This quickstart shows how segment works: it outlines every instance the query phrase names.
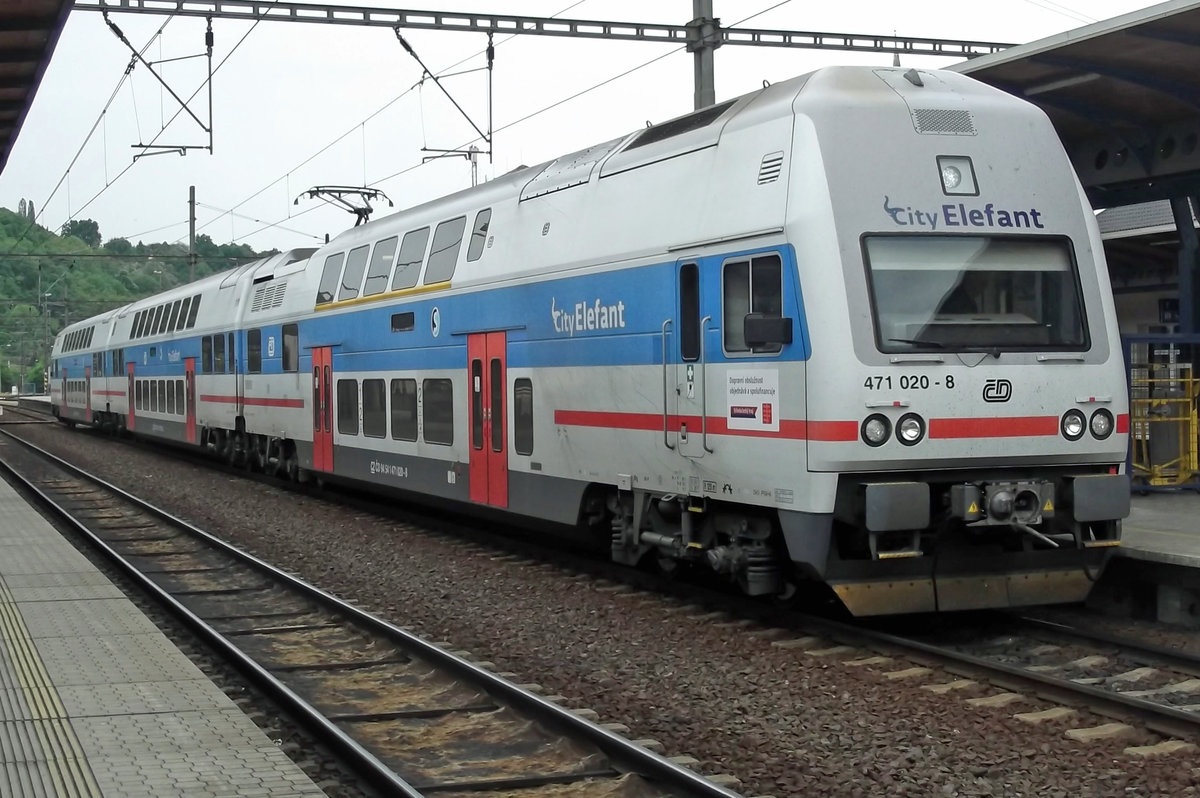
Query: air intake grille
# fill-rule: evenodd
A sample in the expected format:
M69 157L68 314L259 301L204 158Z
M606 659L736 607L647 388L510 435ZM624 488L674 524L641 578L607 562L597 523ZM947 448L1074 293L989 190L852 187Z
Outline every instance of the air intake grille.
M286 281L279 282L269 282L259 286L256 290L252 299L250 311L252 313L280 307L283 303L284 296L287 285Z
M780 177L784 154L782 151L766 154L761 161L757 184L762 185L776 181Z
M954 109L913 109L912 114L914 125L918 133L925 134L973 135L977 134L972 115L969 111Z

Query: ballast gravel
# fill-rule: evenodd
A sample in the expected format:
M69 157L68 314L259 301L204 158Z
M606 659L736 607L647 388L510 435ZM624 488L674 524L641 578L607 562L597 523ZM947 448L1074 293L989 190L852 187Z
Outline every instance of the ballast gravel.
M758 635L679 608L673 600L645 593L613 591L552 566L522 564L441 535L223 474L55 426L25 427L21 435L320 587L431 640L443 640L566 699L570 707L595 709L601 721L625 724L633 737L660 740L667 754L695 756L701 773L735 775L743 795L804 796L1175 796L1200 794L1200 762L1194 752L1140 759L1123 751L1162 740L1149 732L1083 744L1066 737L1067 730L1111 722L1088 712L1032 725L1013 716L1054 706L1031 695L1005 707L972 707L966 700L1001 693L1002 689L977 685L939 693L921 688L960 678L942 671L891 679L885 674L914 666L906 660L847 665L876 653L864 651L816 656L808 648L775 646L771 635Z

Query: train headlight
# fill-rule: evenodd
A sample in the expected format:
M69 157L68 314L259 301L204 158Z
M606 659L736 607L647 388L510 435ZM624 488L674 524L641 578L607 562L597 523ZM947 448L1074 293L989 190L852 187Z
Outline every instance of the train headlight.
M942 167L941 173L944 188L949 194L960 185L962 177L961 172L958 167L948 164Z
M1099 409L1092 414L1090 421L1090 427L1092 435L1096 438L1100 440L1106 439L1112 432L1114 428L1114 423L1112 414L1107 409Z
M904 445L911 446L921 441L925 434L925 424L922 418L914 413L908 413L901 417L896 425L897 439Z
M1082 412L1076 409L1073 409L1066 412L1062 417L1060 427L1063 436L1069 440L1074 441L1078 440L1083 436L1086 426L1086 420Z
M948 195L956 195L977 196L979 192L971 159L966 156L937 156L937 163L943 192Z
M890 434L890 423L886 417L880 414L872 414L863 421L861 427L861 435L864 442L871 446L876 447L882 445L888 438Z

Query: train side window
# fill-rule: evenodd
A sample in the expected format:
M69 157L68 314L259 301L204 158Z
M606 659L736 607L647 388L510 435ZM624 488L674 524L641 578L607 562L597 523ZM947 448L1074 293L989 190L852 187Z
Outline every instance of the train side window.
M517 454L524 455L532 455L534 443L533 418L534 394L531 378L518 378L514 381L512 407L514 423L514 447Z
M406 233L402 242L391 286L391 290L410 288L417 284L429 237L430 227L426 227Z
M153 334L157 335L162 333L164 329L167 313L166 314L167 306L165 305L159 305L155 310L155 314L153 330Z
M170 319L167 325L167 331L174 331L178 328L178 324L182 300L176 300L171 306Z
M428 285L450 280L454 273L465 229L466 216L462 216L440 223L435 230L423 284Z
M214 373L225 373L225 339L223 335L218 334L213 336L213 367Z
M298 372L299 353L298 338L298 324L283 324L282 331L282 356L284 372Z
M338 296L338 301L358 298L369 253L369 245L363 245L350 251L347 261Z
M417 391L415 379L399 379L392 379L390 384L391 404L390 412L391 418L391 437L396 440L416 441L418 436L417 409Z
M334 292L339 282L344 257L344 253L337 253L326 258L316 298L316 305L332 302L334 298Z
M413 311L391 314L391 330L393 333L410 331L414 329L415 323L415 316Z
M176 396L173 385L173 379L166 387L165 404L166 412L173 415L176 413Z
M232 373L236 371L235 349L235 337L233 332L228 333L227 344L227 355L226 360L228 373Z
M358 384L356 379L339 379L337 383L337 414L338 432L347 435L358 435L359 431L358 406Z
M143 312L139 311L135 315L133 319L130 334L130 338L133 339L139 337L141 324L143 317Z
M475 261L480 258L488 237L491 209L489 208L480 211L476 216L468 248L467 261Z
M683 264L680 270L679 281L680 302L679 321L681 355L684 361L693 361L699 359L701 343L699 275L698 265L694 263Z
M202 360L201 369L202 373L212 373L214 369L213 336L204 336L202 340Z
M95 327L90 327L87 331L87 346L91 347L93 338L94 331Z
M369 437L384 438L387 433L387 395L384 379L367 379L362 382L363 424L363 434Z
M158 395L155 380L150 380L147 385L149 396L149 408L151 412L158 412L159 407L158 400Z
M471 396L471 447L476 450L483 450L483 408L482 359L476 358L471 360L471 370L470 374L471 380L470 390Z
M783 345L777 342L754 345L747 344L745 335L746 317L750 314L767 318L780 318L782 314L782 266L780 257L773 253L748 260L725 263L723 275L723 310L722 323L725 352L778 353Z
M158 384L159 406L162 412L167 412L167 382L164 378L163 379L158 380Z
M183 381L177 381L175 383L176 404L178 414L184 415L186 411L186 407L184 387Z
M247 373L261 373L262 369L262 360L261 329L256 328L247 330Z
M194 327L200 305L201 299L200 295L194 295L191 307L189 311L186 327L189 329Z
M178 329L185 329L188 325L187 323L189 315L190 307L192 301L192 297L187 297L182 300Z
M363 296L371 296L379 294L387 290L388 281L392 270L393 260L397 250L398 236L392 236L375 244L371 256L370 264L363 290Z
M428 443L453 445L453 387L450 379L424 379L422 385L422 422L424 430L424 440Z

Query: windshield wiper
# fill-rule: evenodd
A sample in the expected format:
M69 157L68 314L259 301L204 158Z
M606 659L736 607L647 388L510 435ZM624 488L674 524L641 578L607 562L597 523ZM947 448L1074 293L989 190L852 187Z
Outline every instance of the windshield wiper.
M940 349L945 349L947 344L934 340L924 339L892 338L888 338L888 342L896 342L914 345L927 346Z

